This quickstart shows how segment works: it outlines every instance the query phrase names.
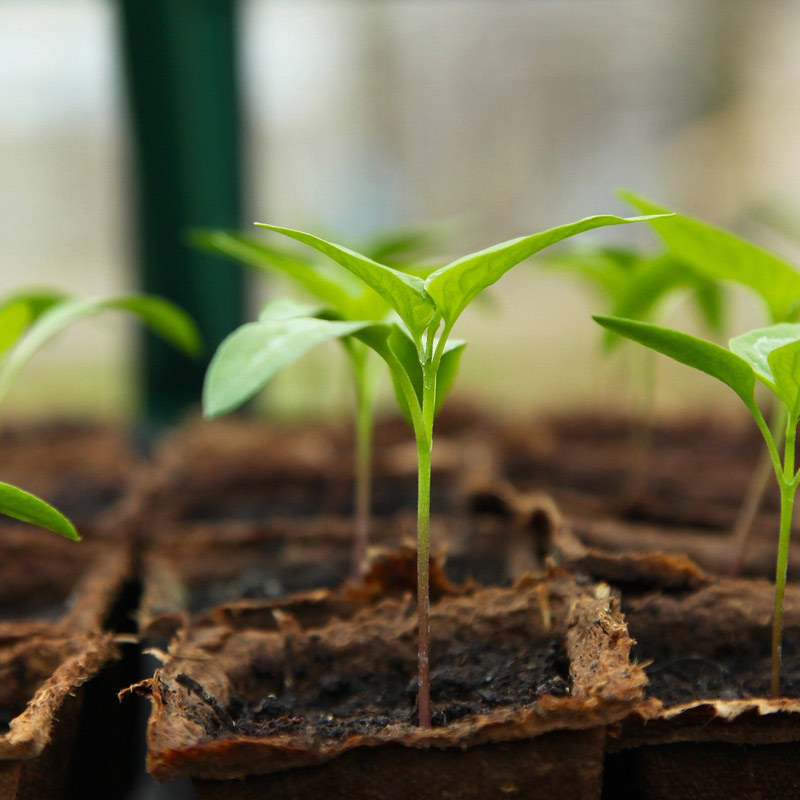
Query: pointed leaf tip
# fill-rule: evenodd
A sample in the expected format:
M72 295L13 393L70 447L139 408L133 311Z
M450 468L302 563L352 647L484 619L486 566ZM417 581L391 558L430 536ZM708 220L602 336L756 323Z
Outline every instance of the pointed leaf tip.
M0 513L18 520L44 528L74 541L80 541L80 537L72 522L64 515L48 503L32 494L12 485L0 482Z
M643 221L645 217L626 218L613 215L598 215L527 236L507 241L461 258L433 272L425 281L425 289L433 299L447 322L451 325L478 294L501 278L508 270L546 248L586 231L604 227Z
M361 280L393 308L413 333L421 334L436 314L436 307L425 291L423 280L416 276L407 274L375 261L357 252L308 233L288 228L257 222L256 226L284 235L315 249L342 266Z

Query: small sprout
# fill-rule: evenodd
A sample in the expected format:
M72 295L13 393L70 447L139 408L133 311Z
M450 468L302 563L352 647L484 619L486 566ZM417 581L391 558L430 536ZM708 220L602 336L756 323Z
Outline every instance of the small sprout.
M780 528L776 570L772 641L771 694L776 698L780 693L781 649L784 601L792 518L797 489L800 484L800 472L795 465L795 442L800 409L800 324L782 323L748 332L731 340L729 349L690 335L650 324L613 317L594 317L596 321L605 328L712 376L729 386L741 398L753 417L764 439L780 490ZM784 411L786 422L783 444L783 460L779 454L779 446L755 401L755 387L758 380L774 394Z
M305 305L286 299L272 301L261 313L259 322L307 318L318 318L314 323L293 322L281 335L276 327L271 335L288 337L281 340L293 343L285 349L286 360L269 357L260 369L254 366L253 375L259 374L256 388L251 391L234 380L233 385L225 389L227 378L215 378L208 383L206 410L207 416L216 416L236 408L264 385L277 370L290 363L316 344L334 338L341 341L351 366L355 392L355 521L350 575L356 583L362 581L371 520L372 450L375 391L374 365L367 346L352 334L357 329L325 324L325 320L344 322L378 321L385 318L392 308L387 300L348 271L324 259L318 263L309 258L276 248L252 237L224 231L192 231L190 238L191 243L206 251L238 260L257 269L282 275L320 304L315 306ZM411 257L423 254L438 239L434 229L406 229L378 237L369 246L370 257L393 263L402 271L424 276L430 269L408 266ZM263 336L265 328L245 333L240 329L227 347L225 361L241 348L248 348L247 336ZM226 390L232 391L232 400L224 401Z
M725 313L723 295L718 281L701 274L669 252L653 254L627 249L611 248L575 249L553 256L544 261L544 265L564 272L576 274L597 289L607 307L609 315L644 321L653 322L659 308L670 296L681 291L688 292L705 326L715 334L723 330ZM606 330L603 341L604 350L611 351L620 341L620 337Z
M24 365L40 348L61 331L73 323L106 311L117 310L127 311L137 317L156 333L189 355L197 355L201 347L200 336L189 316L179 308L160 298L141 295L132 295L98 300L69 298L59 293L45 290L38 292L25 292L12 295L0 301L0 403L4 398ZM18 488L5 483L0 483L0 513L28 523L34 524L76 541L80 538L73 524L62 514L43 500Z
M724 307L722 291L718 282L698 273L670 253L648 254L629 249L603 248L582 250L578 248L553 256L544 261L545 265L561 271L578 275L599 291L610 315L652 322L661 304L671 296L682 291L688 292L703 321L710 330L719 333L723 327ZM655 373L652 353L641 351L643 357L639 374L638 402L639 413L634 415L630 432L630 470L625 492L633 502L638 501L646 485L654 415ZM608 354L621 342L621 338L610 331L604 331L603 349Z
M351 330L329 328L330 338L351 334L379 354L389 368L401 408L411 421L417 443L418 465L417 532L418 681L418 714L421 727L431 727L430 672L430 638L429 531L431 472L434 420L447 389L454 380L464 343L448 341L454 325L469 304L510 269L549 246L591 229L639 221L613 216L596 216L529 236L518 238L460 258L434 271L426 279L404 273L344 247L300 231L268 225L263 227L306 244L322 253L362 280L392 308L400 322L341 322L305 319L292 320L296 335L310 338L312 328L322 337L321 322L331 326L353 326ZM218 397L231 397L223 384L227 379L248 387L245 393L255 391L280 358L271 337L282 336L283 346L300 347L286 328L243 326L223 343L214 358L205 382L204 407L209 414L228 403L217 404ZM253 368L255 374L249 378L244 374ZM263 326L278 323L252 323Z

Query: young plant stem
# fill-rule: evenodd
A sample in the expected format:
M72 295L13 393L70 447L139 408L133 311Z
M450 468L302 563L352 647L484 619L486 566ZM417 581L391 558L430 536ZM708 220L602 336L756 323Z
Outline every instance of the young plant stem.
M748 486L743 502L731 533L733 554L730 570L730 575L735 577L740 574L754 522L763 500L772 470L770 454L766 451L762 451L759 461ZM777 403L773 405L769 427L777 446L781 446L785 429L785 414L782 404Z
M430 550L429 533L431 478L431 461L436 389L436 367L431 359L432 334L423 365L422 421L423 429L417 433L418 467L417 593L418 619L418 711L420 727L430 728L432 724L430 689L430 605L429 566Z
M355 441L356 448L355 467L354 507L355 513L354 536L352 549L351 578L358 583L363 582L365 562L371 524L372 443L373 425L373 392L368 360L366 357L355 370L356 408Z
M780 530L775 582L775 601L772 634L772 645L771 680L770 691L773 698L780 697L782 643L784 600L787 575L790 537L797 482L795 474L795 444L797 419L789 419L786 428L783 471L778 474L781 495L780 516Z

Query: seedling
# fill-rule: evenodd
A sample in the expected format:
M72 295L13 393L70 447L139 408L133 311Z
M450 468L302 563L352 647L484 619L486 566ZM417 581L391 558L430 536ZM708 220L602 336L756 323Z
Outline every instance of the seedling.
M383 297L347 271L325 260L320 263L306 257L273 247L251 237L228 231L192 231L189 241L204 250L238 260L257 269L282 275L321 305L315 308L287 305L287 300L262 312L262 319L280 314L285 317L298 316L312 316L349 321L379 321L386 317L392 307ZM354 502L355 520L350 576L359 583L362 579L371 522L372 444L374 420L375 380L373 359L369 358L369 347L352 335L343 335L340 339L351 367L355 393L355 493ZM383 260L399 267L413 256L423 253L436 240L433 229L408 229L384 235L374 240L369 249L369 258ZM417 274L424 274L424 270L417 269Z
M650 223L663 240L671 253L707 279L738 284L756 293L764 304L768 323L796 322L800 317L800 274L793 265L776 255L742 238L686 215L674 214L668 225L655 216ZM753 474L732 532L735 554L733 572L738 572L744 555L751 529L764 495L771 471L770 460L765 452ZM631 192L623 192L622 197L641 212L655 215L670 213L668 209ZM781 404L775 404L768 414L770 427L775 440L779 445L786 423Z
M782 323L748 332L731 340L728 349L696 337L650 324L613 317L594 317L596 321L605 328L715 377L733 389L751 413L764 439L769 457L780 489L780 522L775 584L775 599L772 634L771 695L777 697L780 691L783 610L792 519L796 494L800 480L800 472L795 465L795 442L800 409L800 324ZM760 381L776 397L784 412L785 425L782 461L779 452L781 443L773 434L755 400L756 381Z
M696 272L669 253L649 254L630 249L606 248L575 249L544 259L544 265L578 276L597 290L610 315L652 322L663 303L672 295L681 291L687 291L703 321L710 330L720 333L724 320L724 306L722 292L718 282ZM642 350L643 357L639 371L638 412L635 416L630 433L630 474L627 489L628 495L636 499L646 483L647 466L653 423L653 406L655 394L655 371L651 353ZM621 338L605 330L602 342L604 352L609 355L621 342Z
M58 293L45 291L20 293L0 301L0 403L4 399L10 387L24 365L38 349L70 324L106 311L119 310L128 312L137 317L156 333L186 353L194 355L200 351L200 337L190 318L182 310L161 298L132 295L99 300L91 299L69 299ZM0 513L28 523L34 524L76 541L80 538L72 522L45 501L21 489L6 483L0 483Z
M418 463L417 534L418 688L419 725L431 727L430 674L429 528L432 448L435 416L455 378L465 342L449 340L450 334L461 313L487 288L513 267L547 247L582 232L596 228L638 221L614 216L596 216L529 236L508 241L463 257L440 268L424 279L406 274L333 243L300 231L268 225L260 225L318 250L362 280L390 305L399 322L335 321L304 317L277 320L269 313L261 321L243 326L224 341L212 360L204 388L204 410L209 417L221 413L253 395L282 365L321 340L353 335L378 353L388 365L400 408L410 421L416 438Z

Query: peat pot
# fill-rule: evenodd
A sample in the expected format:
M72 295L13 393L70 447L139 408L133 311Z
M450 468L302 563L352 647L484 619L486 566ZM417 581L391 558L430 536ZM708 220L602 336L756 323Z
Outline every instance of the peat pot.
M226 624L233 627L263 626L271 620L273 608L289 608L302 627L319 626L324 616L350 617L366 603L416 589L415 517L409 513L372 521L364 587L346 585L350 573L353 530L352 519L337 517L266 522L163 523L156 541L146 546L141 561L143 590L138 613L140 635L161 647L180 629L188 626ZM510 586L516 577L541 565L533 546L535 535L500 515L475 513L432 518L431 535L434 550L431 571L433 597L473 590L477 586ZM546 524L550 524L552 516L542 516Z
M148 732L148 769L159 780L190 776L200 798L361 798L377 800L400 798L600 798L606 727L622 719L642 703L644 672L629 660L631 643L617 604L605 585L580 585L564 571L553 571L546 578L524 577L511 588L484 589L469 596L447 597L434 604L431 611L433 728L425 731L415 726L416 622L413 598L389 599L364 609L348 620L333 620L313 630L210 627L192 629L173 642L168 659L151 680L134 688L150 697L153 707Z
M649 703L630 716L608 741L609 753L606 772L606 797L610 800L664 800L678 798L777 800L800 796L800 587L789 586L786 596L783 668L783 697L769 700L770 642L774 587L766 580L715 579L697 588L623 595L623 603L631 635L638 641L633 654L647 667Z
M0 781L0 800L68 800L67 782L77 737L84 684L98 674L104 665L119 656L110 636L99 634L72 637L31 636L21 641L0 644Z

